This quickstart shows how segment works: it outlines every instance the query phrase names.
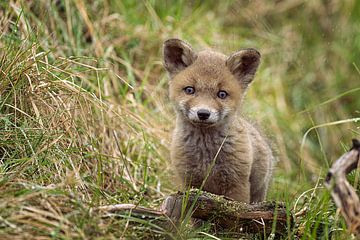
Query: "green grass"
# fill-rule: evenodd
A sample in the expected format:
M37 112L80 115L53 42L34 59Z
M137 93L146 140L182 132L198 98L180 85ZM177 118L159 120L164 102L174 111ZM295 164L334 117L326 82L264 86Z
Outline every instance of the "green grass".
M25 238L81 239L144 238L215 238L206 226L201 229L184 228L180 233L168 233L149 223L129 224L130 220L142 223L141 219L117 218L103 219L91 210L96 206L119 203L132 203L150 207L157 207L165 195L178 189L173 184L168 149L175 116L167 96L167 77L161 63L161 47L164 40L171 37L179 37L188 41L197 49L212 47L228 54L242 47L255 47L261 51L263 60L256 78L249 91L243 107L245 112L263 126L274 146L278 161L268 199L283 201L295 212L304 212L297 220L296 226L288 231L287 238L292 240L296 234L301 239L348 239L352 237L323 185L323 180L331 163L347 150L352 138L359 137L360 93L360 37L357 30L360 26L360 1L308 1L302 0L266 1L191 1L132 1L100 0L21 1L12 0L0 2L0 234L0 238L20 237Z

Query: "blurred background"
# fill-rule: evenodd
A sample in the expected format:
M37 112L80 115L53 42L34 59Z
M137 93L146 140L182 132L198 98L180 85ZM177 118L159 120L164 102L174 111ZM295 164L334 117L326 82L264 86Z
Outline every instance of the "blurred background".
M177 190L172 184L168 149L175 118L167 93L168 79L162 65L162 44L165 39L176 37L188 42L197 50L211 48L229 54L241 48L254 47L262 53L262 63L243 105L243 111L262 126L265 133L271 141L278 161L268 199L284 201L296 211L306 207L310 210L300 222L304 228L291 231L289 235L300 232L304 238L319 237L330 238L329 232L345 228L335 211L328 194L323 190L322 181L330 165L350 147L351 138L360 138L360 57L360 1L350 0L308 1L304 0L250 1L174 1L91 0L21 1L12 0L0 2L0 152L0 191L7 194L1 194L0 229L5 234L56 236L63 237L132 237L144 234L144 229L130 229L125 219L98 224L98 216L91 215L82 207L126 202L156 207L164 195ZM54 214L52 223L41 221L43 209ZM146 230L152 236L153 232L149 226ZM120 235L113 229L122 229Z

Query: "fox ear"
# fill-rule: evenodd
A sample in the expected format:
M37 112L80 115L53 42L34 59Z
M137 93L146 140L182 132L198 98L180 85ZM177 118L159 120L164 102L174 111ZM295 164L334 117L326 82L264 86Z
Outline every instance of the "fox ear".
M191 46L187 43L179 39L169 39L164 42L163 47L164 66L169 73L170 75L174 75L181 71L192 64L197 58L197 54L193 51Z
M234 76L238 79L245 89L248 85L253 79L260 62L261 55L260 54L256 49L250 48L248 49L244 49L234 53L230 56L228 58L226 61L226 65Z

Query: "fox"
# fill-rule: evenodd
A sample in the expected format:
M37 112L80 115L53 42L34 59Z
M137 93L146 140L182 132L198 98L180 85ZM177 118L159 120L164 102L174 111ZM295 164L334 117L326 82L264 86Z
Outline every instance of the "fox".
M176 121L171 143L170 152L171 164L174 168L175 176L180 182L182 186L198 188L211 193L224 196L234 200L246 203L260 202L265 199L272 174L274 157L268 141L253 124L242 116L241 109L244 96L254 77L260 63L261 54L256 49L250 48L240 50L228 56L212 50L203 50L196 53L190 44L182 40L174 38L166 40L163 44L163 64L169 76L169 97L174 106L176 114Z

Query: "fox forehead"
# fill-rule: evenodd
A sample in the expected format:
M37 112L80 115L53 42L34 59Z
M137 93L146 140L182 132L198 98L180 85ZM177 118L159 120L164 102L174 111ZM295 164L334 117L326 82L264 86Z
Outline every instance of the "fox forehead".
M198 53L198 56L194 63L176 76L174 78L171 85L179 87L190 86L196 86L198 90L218 90L221 88L225 88L229 91L240 91L240 86L238 82L234 77L226 66L226 57L223 53L216 52L209 50L205 50Z

